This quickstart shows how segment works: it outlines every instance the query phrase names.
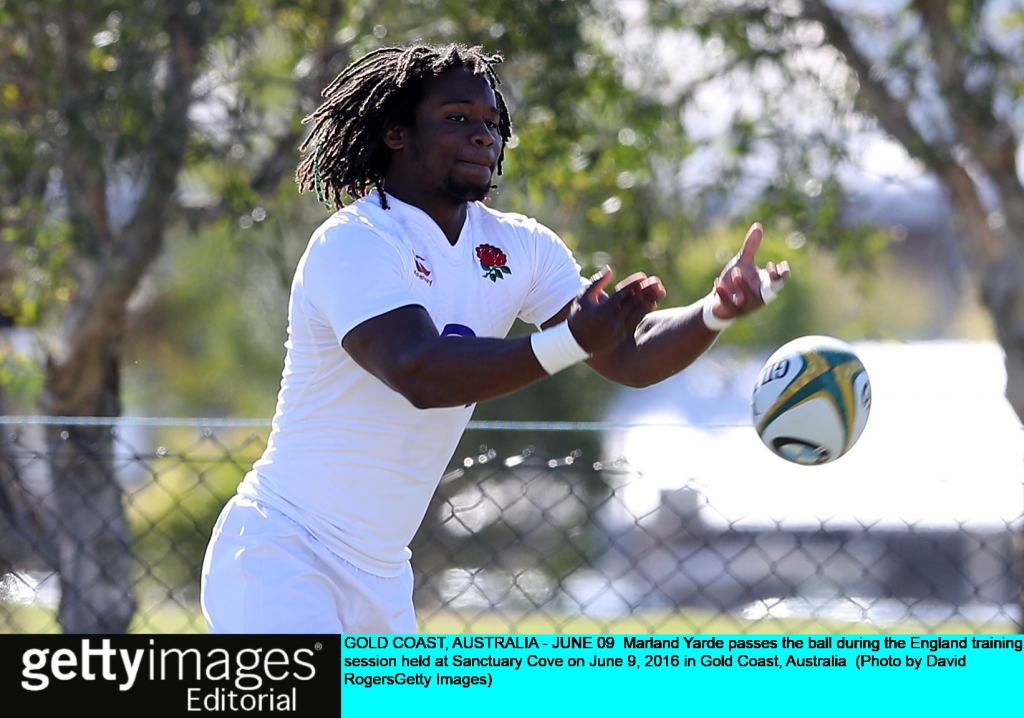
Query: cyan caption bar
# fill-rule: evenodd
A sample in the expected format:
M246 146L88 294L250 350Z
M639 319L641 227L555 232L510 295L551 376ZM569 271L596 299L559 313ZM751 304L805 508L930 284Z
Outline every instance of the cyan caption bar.
M1024 668L1021 635L980 635L846 634L838 635L425 635L399 636L342 636L341 685L343 714L348 718L379 716L382 704L395 714L406 710L420 717L450 716L469 704L485 709L489 718L524 714L618 716L641 710L656 715L750 715L751 710L794 716L931 716L1018 713L1020 702L1018 687Z

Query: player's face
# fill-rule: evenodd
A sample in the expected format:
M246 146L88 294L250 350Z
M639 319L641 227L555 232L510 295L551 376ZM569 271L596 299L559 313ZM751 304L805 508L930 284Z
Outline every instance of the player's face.
M502 145L498 125L500 117L494 93L486 78L474 75L464 68L455 68L427 81L425 96L415 111L413 127L401 128L402 138L400 153L394 154L392 160L407 180L420 182L423 189L429 188L456 202L483 200L489 192Z

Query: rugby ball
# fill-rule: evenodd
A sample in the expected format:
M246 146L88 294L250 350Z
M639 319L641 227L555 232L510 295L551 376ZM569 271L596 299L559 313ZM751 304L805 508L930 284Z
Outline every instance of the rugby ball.
M841 340L824 336L805 336L785 344L769 357L754 387L752 401L753 423L760 438L771 451L786 460L802 465L817 465L834 461L848 452L860 437L865 427L871 407L871 385L865 368L852 347Z

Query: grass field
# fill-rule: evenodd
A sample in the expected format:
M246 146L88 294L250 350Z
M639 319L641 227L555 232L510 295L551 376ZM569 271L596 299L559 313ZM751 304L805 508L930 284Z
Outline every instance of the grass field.
M420 631L426 633L450 634L467 633L490 634L514 633L531 634L564 633L571 634L615 633L620 634L755 634L907 633L967 634L978 633L995 634L1016 633L1018 629L1010 622L980 626L963 621L946 621L936 626L910 621L891 626L880 626L865 622L826 622L802 619L772 619L746 620L732 615L694 609L679 609L674 611L644 611L620 618L597 619L578 616L559 616L551 614L531 614L516 618L491 614L464 615L451 613L439 614L421 618Z
M424 633L449 634L548 634L552 633L579 634L611 633L633 635L644 634L827 634L901 633L954 635L980 633L996 635L1016 633L1018 628L1010 622L990 623L983 626L955 620L933 625L910 621L890 626L879 626L864 622L826 622L798 619L773 619L747 620L726 614L694 609L681 609L673 611L643 611L619 618L593 618L545 613L533 613L516 616L491 613L474 613L438 612L420 616L420 631ZM199 606L183 606L165 602L159 606L141 607L134 618L129 632L144 634L176 634L207 633ZM0 603L0 633L42 634L60 632L54 612L43 608L20 606Z

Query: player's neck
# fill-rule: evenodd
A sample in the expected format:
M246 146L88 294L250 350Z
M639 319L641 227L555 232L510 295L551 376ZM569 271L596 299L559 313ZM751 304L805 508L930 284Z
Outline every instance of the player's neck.
M432 218L445 235L452 247L457 243L468 212L468 201L459 201L449 197L432 195L413 187L405 187L398 183L388 182L385 187L387 193L405 203L420 209Z

